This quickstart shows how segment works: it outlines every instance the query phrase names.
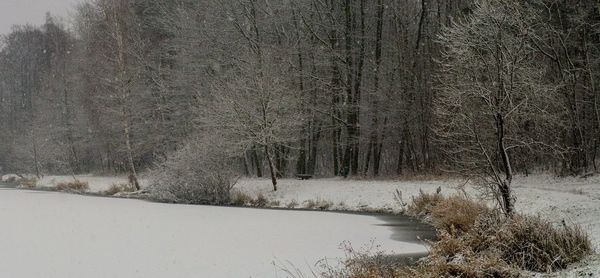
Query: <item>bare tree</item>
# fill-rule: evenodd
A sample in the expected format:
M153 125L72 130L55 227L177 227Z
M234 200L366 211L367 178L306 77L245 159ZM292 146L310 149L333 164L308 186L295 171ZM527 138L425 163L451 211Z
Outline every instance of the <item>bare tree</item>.
M262 61L260 66L252 62L252 54L248 66L237 68L215 83L211 96L211 100L199 107L202 111L200 119L201 125L205 132L218 133L229 142L229 151L234 153L241 154L255 146L260 146L263 150L267 161L274 190L277 191L277 182L278 170L274 160L278 145L287 145L298 140L301 124L302 114L298 104L300 100L299 95L285 77L285 72L291 70L277 66L279 64L266 59Z
M553 112L560 111L557 107L556 88L544 84L545 69L536 61L537 53L531 42L530 31L539 16L519 1L493 0L477 1L472 14L463 20L455 22L440 37L440 42L444 47L439 94L435 102L437 123L436 130L440 146L451 169L473 178L489 188L505 213L511 215L514 210L514 198L511 187L514 174L513 156L522 150L541 151L557 149L552 136L544 136L557 125L561 124Z

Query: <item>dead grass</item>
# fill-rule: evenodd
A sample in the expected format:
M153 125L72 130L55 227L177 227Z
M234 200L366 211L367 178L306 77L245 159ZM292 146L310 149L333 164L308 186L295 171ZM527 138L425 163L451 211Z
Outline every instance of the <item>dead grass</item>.
M418 267L402 271L418 277L517 277L520 270L540 272L549 272L563 269L592 253L592 248L589 238L579 226L568 226L564 223L559 227L541 218L521 215L506 217L499 212L489 208L483 204L460 196L445 197L434 194L423 193L414 199L415 203L409 206L409 211L431 222L439 230L438 241L432 243L430 255ZM415 275L418 273L424 274L423 276Z
M267 207L268 203L269 205L269 200L261 193L259 193L257 197L250 202L251 206L262 208Z
M21 186L25 188L35 188L37 185L38 179L34 177L30 178L23 178L19 180L20 187ZM10 177L14 180L12 182L16 181L15 177ZM8 179L10 180L10 178ZM12 181L8 181L10 182Z
M460 196L452 196L447 198L441 197L437 197L438 199L437 204L432 207L430 212L432 224L437 228L452 233L464 233L469 231L473 226L478 218L484 215L491 213L491 210L484 204L470 200Z
M327 210L333 206L333 203L329 201L324 200L319 198L315 199L311 199L304 202L304 207L307 209L312 209Z
M77 180L73 180L75 181L67 182L61 182L56 184L56 189L60 191L70 191L68 190L77 191L85 191L89 189L89 185L88 182Z
M252 204L253 198L249 195L244 192L241 191L236 189L232 191L231 195L231 204L235 206L247 206Z
M120 183L118 184L113 184L106 190L102 192L105 196L106 195L112 196L122 192L135 192L136 190L135 186L134 186L129 183Z
M290 209L295 208L299 206L299 203L294 199L290 201L286 206L286 207Z
M578 262L586 256L592 254L592 247L588 236L580 227L575 225L569 226L563 222L558 228L549 222L538 217L530 217L518 215L508 220L501 228L497 234L498 242L497 248L502 251L502 258L511 264L519 267L523 269L540 272L549 272L564 269L569 265Z
M426 220L430 217L433 210L439 203L445 199L439 190L434 193L426 193L421 190L419 195L412 198L412 203L408 205L407 210L407 214L414 217Z

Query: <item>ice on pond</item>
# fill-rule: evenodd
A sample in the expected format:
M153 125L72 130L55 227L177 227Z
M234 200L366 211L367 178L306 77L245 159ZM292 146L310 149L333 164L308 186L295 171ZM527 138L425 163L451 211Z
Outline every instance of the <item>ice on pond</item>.
M391 240L392 230L376 217L370 216L332 213L160 204L135 200L89 197L57 193L3 189L0 193L0 220L2 224L0 231L0 271L3 277L145 277L285 277L274 263L280 266L289 263L305 270L323 258L343 258L344 252L339 245L346 240L357 248L370 245L372 241L384 251L392 251L396 253L411 253L425 251L425 247L419 244Z

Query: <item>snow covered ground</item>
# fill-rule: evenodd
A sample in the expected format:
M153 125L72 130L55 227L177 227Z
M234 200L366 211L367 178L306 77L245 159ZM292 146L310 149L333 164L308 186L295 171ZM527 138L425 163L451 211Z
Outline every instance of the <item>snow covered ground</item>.
M260 278L277 277L288 277L277 267L291 264L305 270L323 258L343 258L345 252L339 248L342 241L347 241L357 248L374 244L381 246L379 250L400 253L425 252L425 247L418 243L403 242L391 240L392 230L385 226L383 221L374 216L354 215L336 213L177 205L152 203L138 200L92 197L51 192L8 189L0 189L0 277L24 278L37 277L59 278L68 277L121 277L125 278L172 277L256 277Z

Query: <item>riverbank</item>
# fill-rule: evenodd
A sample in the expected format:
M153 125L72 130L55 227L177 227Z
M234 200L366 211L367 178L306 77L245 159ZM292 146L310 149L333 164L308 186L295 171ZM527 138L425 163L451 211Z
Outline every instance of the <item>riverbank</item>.
M434 192L440 187L443 195L466 194L476 196L477 192L470 187L462 188L462 184L459 180L371 181L334 179L302 181L294 180L284 180L280 181L278 193L269 190L270 186L267 180L245 179L238 182L238 188L249 194L262 194L283 204L291 202L301 204L309 203L315 200L327 200L348 210L365 210L398 211L403 209L400 203L393 197L397 190L401 192L403 201L407 203L422 190L426 192ZM517 199L516 208L518 212L528 215L537 215L558 225L563 223L580 225L588 234L596 252L600 249L600 177L578 178L573 177L563 178L557 178L547 175L536 175L527 177L517 177L514 182L514 192ZM600 276L600 256L592 255L584 261L558 273L549 274L529 273L524 275L538 277L593 277Z

